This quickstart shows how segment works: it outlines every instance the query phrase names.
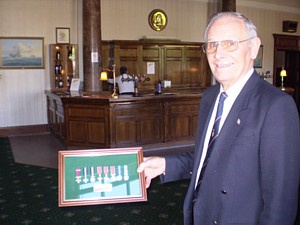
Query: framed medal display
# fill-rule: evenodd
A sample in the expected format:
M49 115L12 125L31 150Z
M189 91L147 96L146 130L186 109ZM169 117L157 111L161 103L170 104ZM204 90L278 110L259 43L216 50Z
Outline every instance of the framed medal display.
M143 159L143 149L140 147L136 148L97 149L85 150L74 150L58 151L58 203L59 207L104 204L123 203L130 202L147 201L147 196L144 173L137 173L137 168Z

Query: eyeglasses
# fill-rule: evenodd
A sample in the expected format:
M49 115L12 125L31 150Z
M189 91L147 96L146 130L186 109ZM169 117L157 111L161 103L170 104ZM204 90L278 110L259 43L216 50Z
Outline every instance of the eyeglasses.
M202 45L203 51L208 54L212 54L215 53L219 45L221 45L223 49L227 52L231 52L236 50L239 48L239 44L250 40L254 38L254 37L240 41L230 40L218 41L212 42L208 42Z

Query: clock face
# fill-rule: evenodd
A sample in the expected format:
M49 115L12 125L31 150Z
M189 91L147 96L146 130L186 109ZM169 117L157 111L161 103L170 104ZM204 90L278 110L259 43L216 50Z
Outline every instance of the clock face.
M158 9L154 9L156 10L151 11L150 15L149 13L148 21L151 28L156 31L160 31L164 29L166 27L167 23L167 17L166 13L162 10Z

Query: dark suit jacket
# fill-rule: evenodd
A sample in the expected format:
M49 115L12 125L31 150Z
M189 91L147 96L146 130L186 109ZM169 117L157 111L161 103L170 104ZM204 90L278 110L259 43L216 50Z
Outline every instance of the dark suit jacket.
M201 100L198 122L198 129L194 154L185 154L166 157L166 175L161 179L165 182L181 179L191 178L190 186L186 195L184 206L184 224L207 225L213 224L224 225L293 225L297 211L298 190L300 171L300 142L299 117L295 103L291 97L262 79L254 72L243 88L236 100L228 116L216 141L196 200L193 205L193 194L197 172L206 131L215 100L220 90L219 84L211 87L206 90Z

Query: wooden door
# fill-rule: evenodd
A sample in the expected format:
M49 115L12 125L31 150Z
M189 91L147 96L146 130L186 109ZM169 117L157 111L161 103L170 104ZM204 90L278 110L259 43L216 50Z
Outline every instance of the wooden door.
M291 87L296 90L293 96L297 104L299 115L300 113L300 36L273 34L274 38L274 70L273 82L277 87L281 87L281 81L280 72L283 65L287 73L287 77L284 78L284 87Z
M285 67L287 71L287 75L288 75L285 79L285 84L287 87L291 87L296 90L295 91L294 96L293 96L296 102L298 109L299 113L300 111L300 51L288 51L287 50L286 55Z

